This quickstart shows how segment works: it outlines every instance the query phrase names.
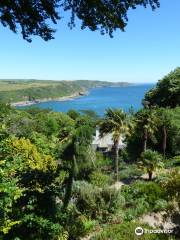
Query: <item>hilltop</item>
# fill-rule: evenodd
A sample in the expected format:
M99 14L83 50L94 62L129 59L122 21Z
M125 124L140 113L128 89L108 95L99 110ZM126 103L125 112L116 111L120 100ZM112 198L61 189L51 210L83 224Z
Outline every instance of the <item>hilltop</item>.
M42 80L28 79L30 80L7 79L3 80L3 78L0 82L0 101L10 103L26 101L33 101L57 99L65 97L73 97L84 94L92 88L103 87L125 87L130 85L130 83L125 82L121 82L113 83L115 82L98 81L84 80L66 81Z

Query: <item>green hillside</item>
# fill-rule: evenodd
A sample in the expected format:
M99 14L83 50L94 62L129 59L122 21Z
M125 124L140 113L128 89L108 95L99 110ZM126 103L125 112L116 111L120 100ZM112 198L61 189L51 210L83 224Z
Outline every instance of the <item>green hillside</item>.
M117 83L98 81L81 80L73 81L62 81L40 80L18 80L14 79L16 80L0 80L0 101L7 102L13 102L33 100L39 99L52 98L57 98L67 96L81 92L83 92L87 91L91 88L98 87L121 86L126 86L130 84L128 83L120 83L122 82Z

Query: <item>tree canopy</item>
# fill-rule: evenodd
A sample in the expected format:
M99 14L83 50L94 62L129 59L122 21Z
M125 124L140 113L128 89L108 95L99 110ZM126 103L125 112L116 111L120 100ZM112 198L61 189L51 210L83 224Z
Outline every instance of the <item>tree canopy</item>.
M171 72L157 83L157 86L146 93L144 100L151 106L156 105L160 107L169 107L173 108L180 105L180 66L173 71Z
M151 6L152 10L157 9L160 5L159 0L110 0L106 1L98 0L52 0L28 0L26 1L22 0L18 0L14 1L10 0L8 1L4 1L0 3L0 20L1 24L5 27L9 27L14 33L18 32L19 28L24 39L30 42L31 40L31 36L34 35L39 36L46 41L54 38L53 33L54 35L55 30L50 26L50 22L54 24L64 16L60 16L64 12L69 11L71 15L68 25L71 28L75 26L75 18L81 19L81 29L88 27L91 31L100 30L101 34L107 33L111 36L114 31L118 29L124 31L126 25L128 20L127 13L129 9L134 9L138 6L145 6L143 7Z

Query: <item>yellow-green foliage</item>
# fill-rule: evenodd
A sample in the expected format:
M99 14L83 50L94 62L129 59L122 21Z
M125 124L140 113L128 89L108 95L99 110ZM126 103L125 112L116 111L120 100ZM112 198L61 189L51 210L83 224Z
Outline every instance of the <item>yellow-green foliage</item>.
M69 235L67 231L64 231L58 238L58 240L68 240L69 239Z
M16 138L13 138L8 140L8 144L11 150L13 155L19 155L23 157L25 165L25 169L28 168L34 170L39 170L44 171L51 170L55 170L57 166L57 164L55 160L52 156L39 153L36 146L31 143L29 139L21 138L20 139Z
M1 227L0 225L0 232L4 232L2 233L7 234L11 229L14 225L19 224L20 224L20 221L15 221L7 220L5 223L5 225Z
M111 183L112 183L112 180L110 176L105 174L100 171L93 171L90 175L90 180L91 184L96 185L94 186L102 187L106 186Z

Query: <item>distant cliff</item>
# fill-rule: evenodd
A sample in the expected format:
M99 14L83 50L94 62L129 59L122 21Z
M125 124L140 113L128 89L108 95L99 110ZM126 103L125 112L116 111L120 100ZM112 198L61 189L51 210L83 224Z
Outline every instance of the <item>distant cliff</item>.
M121 82L114 83L110 82L102 81L80 80L72 81L62 81L40 80L21 80L12 79L8 80L0 80L0 101L11 103L15 102L28 101L36 101L42 99L57 99L63 97L74 95L79 96L77 95L82 95L92 88L101 87L118 87L120 86L125 87L130 85L129 83Z

